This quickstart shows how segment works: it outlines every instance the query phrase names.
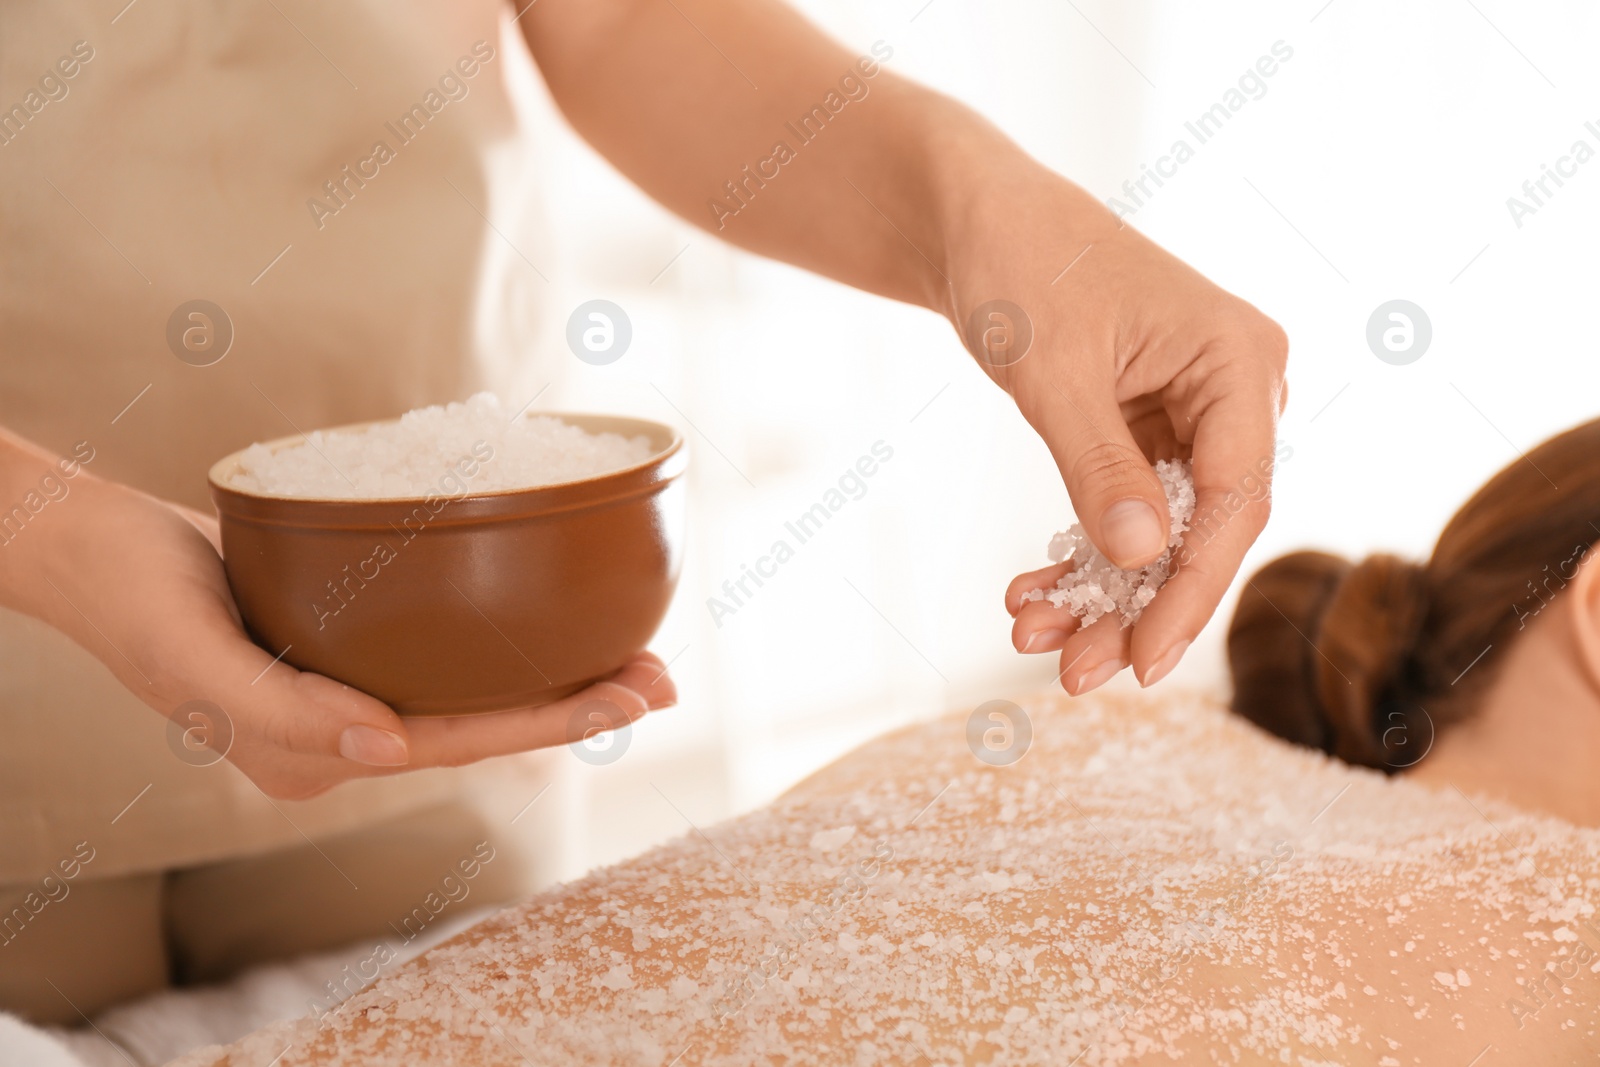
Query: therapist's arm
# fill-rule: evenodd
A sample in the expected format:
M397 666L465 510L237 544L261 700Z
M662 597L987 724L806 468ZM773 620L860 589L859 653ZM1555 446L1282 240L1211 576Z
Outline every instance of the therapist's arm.
M740 247L794 263L873 292L933 309L950 319L987 373L1010 394L1051 451L1080 519L1102 550L1124 566L1148 563L1165 547L1168 530L1164 495L1147 459L1193 448L1200 510L1208 514L1270 462L1284 394L1285 337L1277 325L1132 230L1082 189L1045 168L967 107L895 75L892 40L863 55L834 44L779 0L539 0L518 21L559 106L582 135L643 189L685 218ZM1147 684L1166 672L1212 614L1267 517L1268 497L1259 493L1193 553L1134 628L1121 630L1113 617L1077 634L1072 620L1046 603L1019 604L1023 581L1008 596L1018 649L1060 652L1068 691L1130 663ZM969 324L979 306L997 299L1022 308L1033 329L1032 349L1014 363L1006 353L1005 317ZM984 335L1003 344L986 357Z
M292 799L316 795L345 780L440 765L458 765L497 755L568 743L570 717L589 701L602 700L616 727L675 700L675 690L660 659L645 652L609 680L551 705L484 715L404 720L378 700L326 677L297 670L252 643L241 624L221 563L215 519L93 475L93 449L86 443L67 456L58 457L0 428L0 606L36 617L66 634L100 661L141 701L191 731L190 742L209 742L272 797ZM183 709L193 701L205 701L223 714L191 720ZM70 693L74 679L62 678L54 681Z

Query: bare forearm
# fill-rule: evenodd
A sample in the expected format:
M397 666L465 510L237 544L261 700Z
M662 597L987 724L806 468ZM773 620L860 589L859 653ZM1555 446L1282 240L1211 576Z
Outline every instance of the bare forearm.
M0 605L53 620L49 583L59 576L70 547L69 527L76 521L82 521L81 511L69 497L80 496L96 482L84 467L94 459L94 448L87 442L80 442L69 455L57 457L0 427Z
M846 51L777 0L542 0L521 19L531 47L557 102L582 135L647 192L691 221L742 247L788 261L882 295L946 310L951 232L991 170L1017 177L1041 169L986 122L958 103L884 70L894 50L882 41L864 56Z

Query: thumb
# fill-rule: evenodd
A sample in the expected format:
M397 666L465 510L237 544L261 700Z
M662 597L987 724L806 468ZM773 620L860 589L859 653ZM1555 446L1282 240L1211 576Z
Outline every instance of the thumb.
M238 745L229 757L267 796L279 799L304 799L319 794L347 779L394 773L405 769L413 762L408 731L391 709L369 696L322 675L297 671L279 662L252 689L259 690L273 682L266 692L241 695L235 703Z
M1151 563L1167 548L1170 529L1165 493L1155 472L1135 441L1109 388L1094 387L1071 396L1052 384L1056 395L1048 398L1034 424L1047 444L1061 473L1075 511L1092 542L1117 566L1130 570Z
M356 763L374 767L399 767L410 763L410 745L407 731L400 717L386 705L367 694L322 675L306 672L297 672L286 679L298 691L303 711L299 717L304 728L297 747L307 751L334 754Z
M381 701L326 676L298 670L255 645L235 626L225 626L215 624L194 635L194 645L205 649L215 677L229 680L219 697L236 720L241 744L258 748L269 761L297 757L344 760L371 767L396 768L410 762L409 733L398 715Z

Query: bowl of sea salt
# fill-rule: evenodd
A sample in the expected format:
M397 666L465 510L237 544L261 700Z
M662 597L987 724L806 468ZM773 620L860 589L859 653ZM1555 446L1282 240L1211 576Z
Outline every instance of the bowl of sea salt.
M676 429L650 420L602 415L533 415L511 411L486 392L464 402L418 409L392 420L328 429L253 445L217 461L208 476L221 527L225 571L247 630L256 643L299 669L321 673L362 690L407 715L459 715L535 706L564 697L614 673L649 643L671 601L682 559L684 441Z

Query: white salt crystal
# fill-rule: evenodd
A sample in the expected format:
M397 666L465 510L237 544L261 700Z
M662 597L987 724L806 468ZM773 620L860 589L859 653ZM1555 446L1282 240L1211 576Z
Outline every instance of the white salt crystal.
M1167 549L1150 565L1131 571L1116 566L1093 545L1080 523L1053 536L1046 553L1053 564L1069 560L1075 565L1050 589L1023 593L1023 602L1047 599L1056 607L1065 607L1087 627L1105 614L1118 613L1124 627L1134 623L1172 572L1173 553L1181 544L1195 510L1196 498L1191 462L1184 460L1159 460L1153 465L1166 495L1170 519L1170 535Z
M617 990L632 989L634 984L631 965L624 963L612 967L602 976L598 980L598 984L608 989Z
M228 483L239 490L269 496L327 499L384 499L466 495L563 483L642 463L656 452L647 437L590 432L551 416L520 416L506 409L494 394L484 392L461 402L412 410L395 420L356 430L313 431L303 440L271 451L259 443L244 451Z
M987 889L992 892L1000 892L1012 888L1012 878L1006 871L984 871L982 876Z
M856 835L856 828L853 824L825 831L819 831L812 835L809 842L810 848L824 852L830 852L849 842Z

